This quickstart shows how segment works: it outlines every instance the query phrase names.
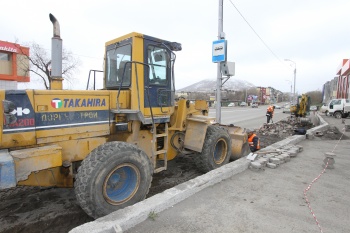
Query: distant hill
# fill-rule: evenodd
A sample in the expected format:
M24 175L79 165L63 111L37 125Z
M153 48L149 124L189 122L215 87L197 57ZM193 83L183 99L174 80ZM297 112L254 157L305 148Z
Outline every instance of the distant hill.
M182 91L187 92L191 92L195 91L200 92L211 92L215 90L216 88L216 80L212 80L206 79L208 80L203 80L194 84L191 85L177 90L177 92L181 92ZM234 78L230 78L229 80L225 82L222 89L237 90L235 91L249 89L256 87L252 83Z

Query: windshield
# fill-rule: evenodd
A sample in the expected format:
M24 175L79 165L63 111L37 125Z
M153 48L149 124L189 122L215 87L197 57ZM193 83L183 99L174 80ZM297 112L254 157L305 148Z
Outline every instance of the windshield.
M129 87L131 83L131 63L126 63L131 61L131 43L123 46L114 48L108 51L106 55L106 88L119 88L120 86L125 87Z

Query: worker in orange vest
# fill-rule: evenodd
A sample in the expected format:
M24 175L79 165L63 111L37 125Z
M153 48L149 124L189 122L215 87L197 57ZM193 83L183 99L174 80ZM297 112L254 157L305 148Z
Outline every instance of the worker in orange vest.
M273 120L272 120L274 113L275 106L271 105L267 108L266 117L267 115L267 123L271 122L269 121L271 120L273 124Z
M248 141L251 152L254 152L260 149L260 141L258 137L254 132L254 130L248 129L246 131L248 135Z

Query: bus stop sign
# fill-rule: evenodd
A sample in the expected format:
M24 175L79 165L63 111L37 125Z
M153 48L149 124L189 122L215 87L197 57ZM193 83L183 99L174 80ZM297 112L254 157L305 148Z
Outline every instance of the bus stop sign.
M212 50L212 62L216 63L221 62L225 62L227 57L227 41L225 40L216 40L218 41L213 41Z

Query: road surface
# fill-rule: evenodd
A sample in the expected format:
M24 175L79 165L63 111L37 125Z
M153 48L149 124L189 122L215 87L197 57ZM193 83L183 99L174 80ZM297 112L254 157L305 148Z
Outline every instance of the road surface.
M245 107L222 107L221 112L221 123L224 124L234 124L234 125L246 128L260 128L267 121L266 114L266 110L269 105L262 105L257 108ZM282 109L275 109L274 118L272 119L276 122L290 115L282 112ZM209 112L209 116L216 117L216 108L210 108Z

